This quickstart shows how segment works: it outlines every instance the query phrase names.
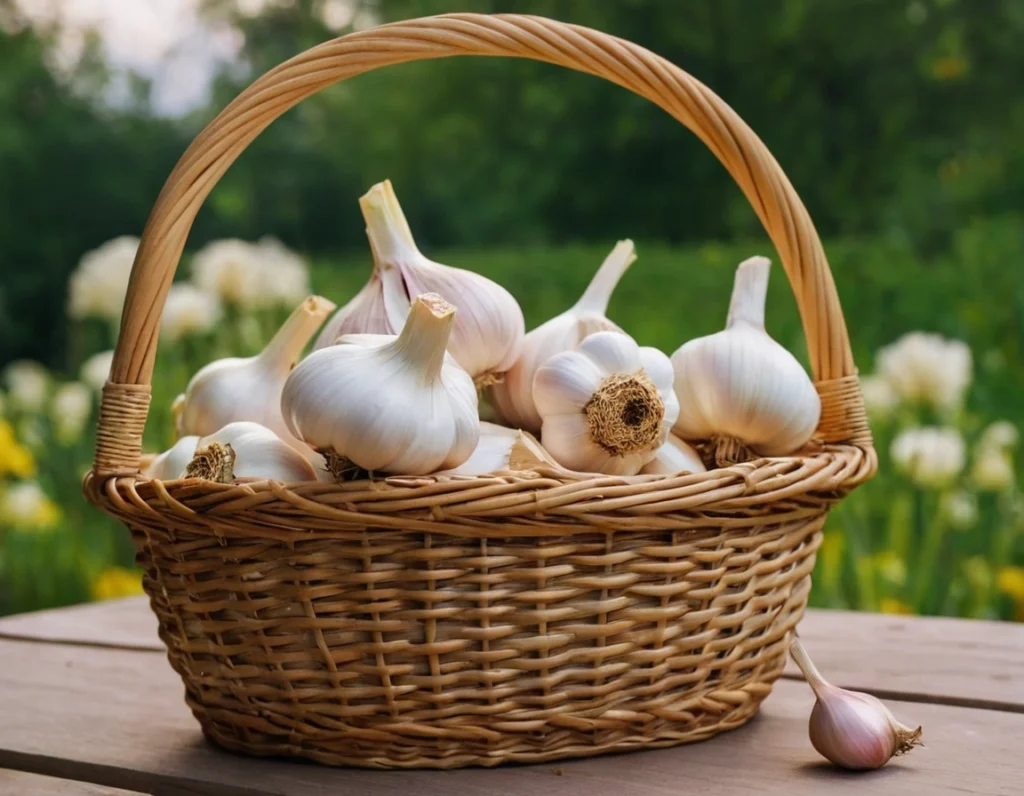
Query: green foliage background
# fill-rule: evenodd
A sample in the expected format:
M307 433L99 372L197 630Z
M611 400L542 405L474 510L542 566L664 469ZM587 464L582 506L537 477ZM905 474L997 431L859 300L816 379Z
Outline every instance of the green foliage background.
M922 329L969 341L978 375L962 425L969 437L984 420L1006 417L1024 428L1024 280L1024 92L1024 2L1009 0L380 0L372 5L384 21L456 10L539 14L594 27L643 44L687 70L722 96L764 139L801 195L825 240L860 366L870 371L876 350L908 330ZM774 253L741 194L698 140L657 108L611 84L546 65L509 59L452 59L387 68L328 89L289 112L253 143L216 187L196 221L189 249L216 238L275 235L314 261L314 286L341 304L362 284L370 264L356 198L375 182L390 176L423 249L443 261L481 271L506 285L520 299L531 326L566 308L615 239L632 237L640 256L614 297L610 314L641 341L671 351L683 340L721 327L734 264L754 252ZM119 234L139 234L164 179L193 136L256 75L332 35L316 16L322 0L281 2L254 19L237 14L233 0L204 0L204 13L234 23L245 36L243 68L221 73L208 106L178 120L154 117L143 80L128 106L112 109L99 101L110 76L94 41L70 76L48 69L54 35L18 24L12 0L0 0L0 365L18 358L38 359L58 371L73 372L83 355L107 346L103 330L67 327L66 280L82 253ZM1003 509L982 506L983 532L957 537L940 569L912 573L907 584L884 584L866 564L895 538L920 539L928 528L909 527L908 486L885 468L878 480L851 496L835 519L851 554L815 580L816 603L877 609L888 595L919 611L1009 617L1021 611L960 565L976 556L1024 562L1021 533L1008 526ZM32 562L0 574L0 613L85 599L92 578L112 560L131 561L124 533L77 500L76 471L40 475L48 493L76 495L55 538L19 541L26 550L7 549L7 561ZM194 369L214 355L217 339L188 358L160 349L148 443L153 450L167 443L166 406ZM806 351L791 295L777 268L769 301L769 331L801 357ZM888 429L879 428L880 451L889 441Z

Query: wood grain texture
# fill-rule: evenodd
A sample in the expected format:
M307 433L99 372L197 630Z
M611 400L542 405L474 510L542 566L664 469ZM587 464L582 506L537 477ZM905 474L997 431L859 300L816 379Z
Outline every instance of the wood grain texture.
M242 758L218 751L205 742L180 698L180 682L158 656L140 652L28 642L0 641L0 712L8 719L0 723L0 765L160 794L332 796L339 793L381 796L404 792L418 796L542 796L678 796L683 785L709 796L736 796L754 793L800 795L876 793L897 796L964 794L1015 796L1020 793L1019 749L1024 745L1024 716L1013 713L924 704L889 703L899 719L924 725L927 746L873 774L849 775L821 765L806 736L806 721L813 701L805 684L781 680L757 719L745 727L706 742L685 747L545 765L436 772L382 772L334 769L290 762Z
M59 643L114 647L163 652L165 648L157 633L157 619L153 614L145 597L132 597L22 614L0 618L0 638L38 640Z
M1024 624L943 618L908 617L816 609L809 609L798 628L812 656L828 677L840 685L910 700L1024 711ZM0 638L21 638L55 642L165 652L165 648L157 635L156 622L145 597L136 597L0 618ZM797 668L790 662L785 676L799 679Z
M57 778L7 769L0 769L0 796L128 796L138 792L89 783Z
M799 626L799 632L810 654L827 678L839 685L871 691L878 694L921 701L1024 712L1024 624L936 617L910 617L826 610L811 610ZM786 676L799 677L796 667L790 661Z

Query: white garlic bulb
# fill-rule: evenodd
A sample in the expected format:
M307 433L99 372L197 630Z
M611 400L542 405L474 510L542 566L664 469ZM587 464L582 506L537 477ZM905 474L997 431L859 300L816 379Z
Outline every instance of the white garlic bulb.
M654 458L666 440L678 412L678 404L672 388L673 375L670 360L657 349L639 346L625 333L606 331L588 335L576 349L551 356L536 372L533 389L534 402L542 419L541 444L560 464L572 470L623 475L633 475Z
M255 422L242 421L230 423L214 433L198 440L193 457L186 467L183 475L229 484L237 478L257 478L291 483L317 480L317 475L307 458L268 428Z
M436 294L424 294L414 300L400 335L354 335L341 337L335 345L310 353L289 376L282 394L282 412L291 432L324 455L331 471L341 475L351 464L363 470L420 476L463 464L476 448L480 433L477 394L473 380L446 351L456 312L454 307Z
M200 437L193 435L180 438L170 449L158 454L143 472L143 477L161 480L171 480L182 478L186 467L193 457Z
M533 399L533 381L536 371L547 359L555 354L573 350L588 335L598 331L622 331L619 327L605 316L610 297L622 276L636 258L632 241L624 240L619 242L608 255L579 300L568 310L544 323L526 334L519 356L502 381L493 385L490 394L498 412L508 425L525 429L535 434L540 433L541 419Z
M260 354L250 358L226 358L207 364L193 376L184 394L176 400L173 408L178 435L207 436L235 421L252 421L265 426L290 444L293 440L281 416L280 397L284 383L308 342L324 320L335 308L336 304L318 295L306 299L296 308Z
M524 431L486 422L480 422L480 438L476 448L467 460L457 467L442 471L437 474L482 475L502 471L529 470L539 466L559 467L555 461L532 435Z
M512 295L498 284L476 273L432 262L419 251L390 181L386 180L373 186L360 200L374 259L374 270L368 283L351 302L341 308L326 326L316 342L316 350L334 344L339 336L352 333L372 333L395 334L401 330L414 297L426 293L436 293L459 308L447 348L456 360L481 386L488 384L510 368L518 355L525 328L521 309Z
M770 262L766 257L753 257L741 263L736 272L726 329L715 334L689 341L677 350L671 358L675 374L675 389L681 407L673 432L687 441L731 437L764 456L783 455L794 452L808 441L817 427L821 409L819 396L806 372L797 359L768 335L763 326Z
M673 434L670 434L667 440L658 450L655 457L640 470L640 474L660 474L701 473L707 470L696 450Z

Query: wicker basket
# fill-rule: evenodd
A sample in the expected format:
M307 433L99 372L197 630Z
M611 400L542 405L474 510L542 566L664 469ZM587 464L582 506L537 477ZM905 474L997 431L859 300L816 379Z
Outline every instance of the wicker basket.
M170 176L148 220L132 273L114 363L103 395L94 468L84 482L88 499L129 526L171 664L184 680L187 701L207 736L222 747L252 754L298 756L326 763L376 767L451 767L546 760L699 741L747 722L784 668L789 638L805 607L820 533L828 507L873 474L876 463L842 313L819 239L802 203L766 147L721 99L677 67L637 45L588 29L534 17L462 14L411 20L348 35L313 48L264 75L239 96L195 139ZM459 55L529 57L603 77L656 103L699 136L737 181L770 234L797 297L823 411L815 445L802 456L762 459L701 474L569 481L546 474L323 484L156 482L138 476L161 309L195 215L219 177L265 126L304 98L333 83L389 64Z

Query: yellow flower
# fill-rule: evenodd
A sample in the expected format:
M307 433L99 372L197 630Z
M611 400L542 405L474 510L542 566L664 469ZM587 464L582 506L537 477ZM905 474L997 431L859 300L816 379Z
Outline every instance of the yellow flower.
M882 598L879 605L881 612L888 614L913 615L914 611L910 606L903 602L894 598Z
M961 76L968 71L969 65L966 59L959 55L946 55L934 60L931 65L931 73L933 78L938 81L952 80Z
M30 478L36 473L36 464L30 451L18 442L12 428L8 422L0 418L0 478L6 475L12 475L19 478Z
M101 600L112 599L142 594L141 577L141 572L120 567L112 567L103 571L92 585L92 595L94 600Z
M1000 569L997 578L997 584L1000 591L1007 595L1020 604L1024 604L1024 567L1011 566L1007 566Z
M877 553L874 557L874 563L878 572L884 580L894 585L901 585L905 582L907 573L905 563L899 555L892 551L884 551Z

